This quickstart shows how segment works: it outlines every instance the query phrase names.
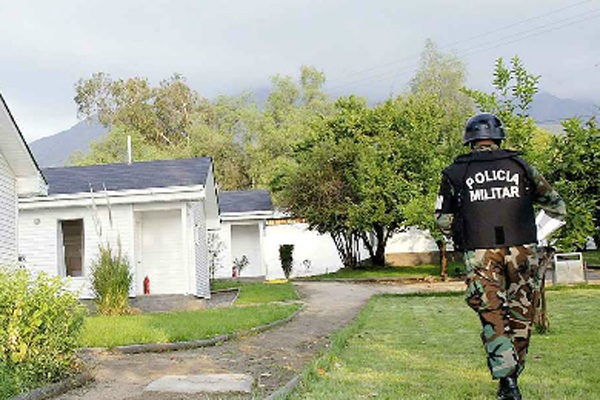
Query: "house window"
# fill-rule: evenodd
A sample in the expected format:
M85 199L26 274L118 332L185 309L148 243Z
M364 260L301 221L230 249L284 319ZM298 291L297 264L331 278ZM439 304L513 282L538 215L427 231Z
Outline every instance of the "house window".
M83 276L84 244L84 232L83 219L79 219L77 220L70 220L60 221L60 226L62 245L62 260L64 275L74 277L79 277Z

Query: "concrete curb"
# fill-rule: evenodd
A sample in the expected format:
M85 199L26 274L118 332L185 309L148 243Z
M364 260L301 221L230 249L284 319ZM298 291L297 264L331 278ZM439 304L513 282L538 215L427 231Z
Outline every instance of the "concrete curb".
M265 331L286 323L292 320L302 311L303 306L291 315L285 318L268 324L255 327L245 331L225 335L221 335L208 339L180 342L165 343L139 344L124 346L119 346L112 348L88 348L82 349L82 353L90 353L94 354L103 353L130 354L173 351L197 348L213 346L222 342Z
M39 400L51 398L63 394L72 389L83 386L93 379L92 374L88 371L84 372L50 385L32 390L29 392L13 398L13 400Z
M350 283L396 283L409 285L426 283L429 284L441 284L455 282L462 282L463 280L459 278L450 278L445 282L437 279L429 280L425 278L405 278L401 277L397 278L393 277L382 277L380 278L344 278L322 279L297 279L296 282L327 282Z
M301 380L302 374L298 374L291 379L282 387L264 399L265 400L276 400L284 397L290 394L297 387Z

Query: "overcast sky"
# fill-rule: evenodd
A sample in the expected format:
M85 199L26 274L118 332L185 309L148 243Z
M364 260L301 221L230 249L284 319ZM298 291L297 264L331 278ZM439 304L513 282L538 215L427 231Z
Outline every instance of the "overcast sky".
M468 0L449 1L441 0L279 0L85 0L22 0L0 2L0 90L28 142L67 129L77 122L76 109L73 99L75 82L101 70L116 78L143 76L155 83L177 72L182 73L194 89L207 97L269 87L269 77L275 74L296 74L302 64L312 65L325 72L328 80L327 89L332 95L355 93L377 99L403 91L414 70L426 39L431 37L443 51L453 52L466 63L471 87L488 88L495 58L519 55L530 72L542 75L541 88L560 97L591 100L600 104L600 0L506 0L497 2Z

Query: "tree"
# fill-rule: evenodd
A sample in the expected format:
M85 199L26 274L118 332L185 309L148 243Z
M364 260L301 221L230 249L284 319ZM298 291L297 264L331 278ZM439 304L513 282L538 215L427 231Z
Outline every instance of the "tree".
M494 88L494 93L487 93L477 90L465 89L464 92L470 96L481 111L495 114L502 120L504 128L508 133L505 146L521 151L526 159L536 166L537 160L531 157L537 155L535 147L531 145L537 129L535 121L529 114L533 98L538 91L539 76L528 73L519 57L515 56L510 60L510 66L505 66L503 58L496 59L493 82Z
M227 190L257 188L268 188L279 170L294 164L291 157L295 145L311 135L311 124L331 108L331 101L321 89L326 76L312 67L303 66L297 81L289 76L276 76L272 78L273 85L266 103L261 109L252 95L220 96L211 101L202 98L186 84L183 77L177 74L153 87L146 78L113 79L107 74L97 73L88 79L82 79L77 83L75 100L78 106L79 115L89 118L97 116L100 122L111 129L108 135L93 145L89 154L78 153L71 158L75 165L118 162L124 162L127 158L126 150L127 136L132 136L134 161L144 161L158 159L212 156L215 164L215 174L221 188Z
M275 75L272 79L272 86L263 110L259 118L253 126L253 130L245 142L245 151L249 158L249 173L253 187L270 187L273 181L278 175L280 171L293 166L293 155L295 147L313 134L313 127L314 123L331 112L332 102L322 88L325 81L325 75L313 67L302 66L299 79L295 80L290 76Z
M552 168L548 170L548 177L565 200L568 212L565 228L558 232L556 246L563 250L584 250L589 237L593 237L597 246L600 245L600 186L598 182L597 175L600 168L600 131L594 117L584 124L580 118L573 118L563 122L564 134L555 136L550 147L553 152L551 164Z
M90 118L97 116L99 121L107 127L111 128L117 124L123 127L128 131L134 131L144 136L147 141L175 145L186 138L188 130L192 123L195 113L200 110L203 102L199 95L188 87L185 83L185 78L179 74L174 74L171 78L161 81L158 87L152 87L147 78L136 77L125 80L114 80L107 74L100 72L87 79L80 79L75 87L76 95L74 99L78 107L78 115Z
M407 212L416 196L426 196L442 166L439 157L440 123L445 115L433 97L419 96L398 97L373 108L368 107L366 100L351 96L338 99L334 105L334 112L323 120L316 135L302 144L297 151L297 168L281 180L284 205L288 206L294 215L306 218L312 228L332 234L345 266L355 266L357 238L361 238L368 251L374 265L385 264L385 247L392 234L406 226Z
M441 52L432 40L428 39L421 54L420 65L415 77L410 81L410 93L419 98L429 99L436 102L443 111L444 116L439 123L439 135L436 142L431 144L436 148L428 157L435 156L436 160L432 165L443 167L451 162L453 158L464 152L462 137L465 122L474 110L473 102L463 90L466 80L466 69L464 63L454 55ZM444 280L447 276L447 259L445 238L437 228L431 211L439 186L440 170L433 176L429 175L422 179L424 186L420 191L415 193L414 197L405 210L407 223L429 231L435 240L440 252L441 274Z

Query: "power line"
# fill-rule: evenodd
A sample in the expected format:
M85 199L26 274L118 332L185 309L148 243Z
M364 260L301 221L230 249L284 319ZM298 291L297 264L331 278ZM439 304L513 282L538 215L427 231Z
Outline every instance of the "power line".
M459 51L458 54L467 57L478 53L521 41L526 39L544 34L556 30L571 26L577 23L582 23L589 20L594 19L600 16L599 9L595 9L591 15L589 11L556 21L512 34L499 39L500 43L493 45L493 41L488 43L483 43L472 48ZM394 71L390 71L366 78L351 81L341 85L335 86L327 91L334 93L339 91L347 87L353 87L360 86L371 83L377 83L390 78L396 78L406 74L415 70L418 67L413 63L409 67ZM580 18L568 23L564 22L583 16L586 18ZM504 40L515 37L516 39L507 42ZM523 33L533 32L529 35L523 36ZM540 30L546 27L551 27L550 29Z
M444 49L461 43L466 42L488 36L522 24L528 22L561 12L595 0L584 0L549 12L521 20L491 31L458 40L454 42L441 46L440 49ZM351 73L341 78L335 79L329 82L334 82L358 75L367 73L407 61L419 57L421 53L418 53L401 59L393 61L364 70Z

